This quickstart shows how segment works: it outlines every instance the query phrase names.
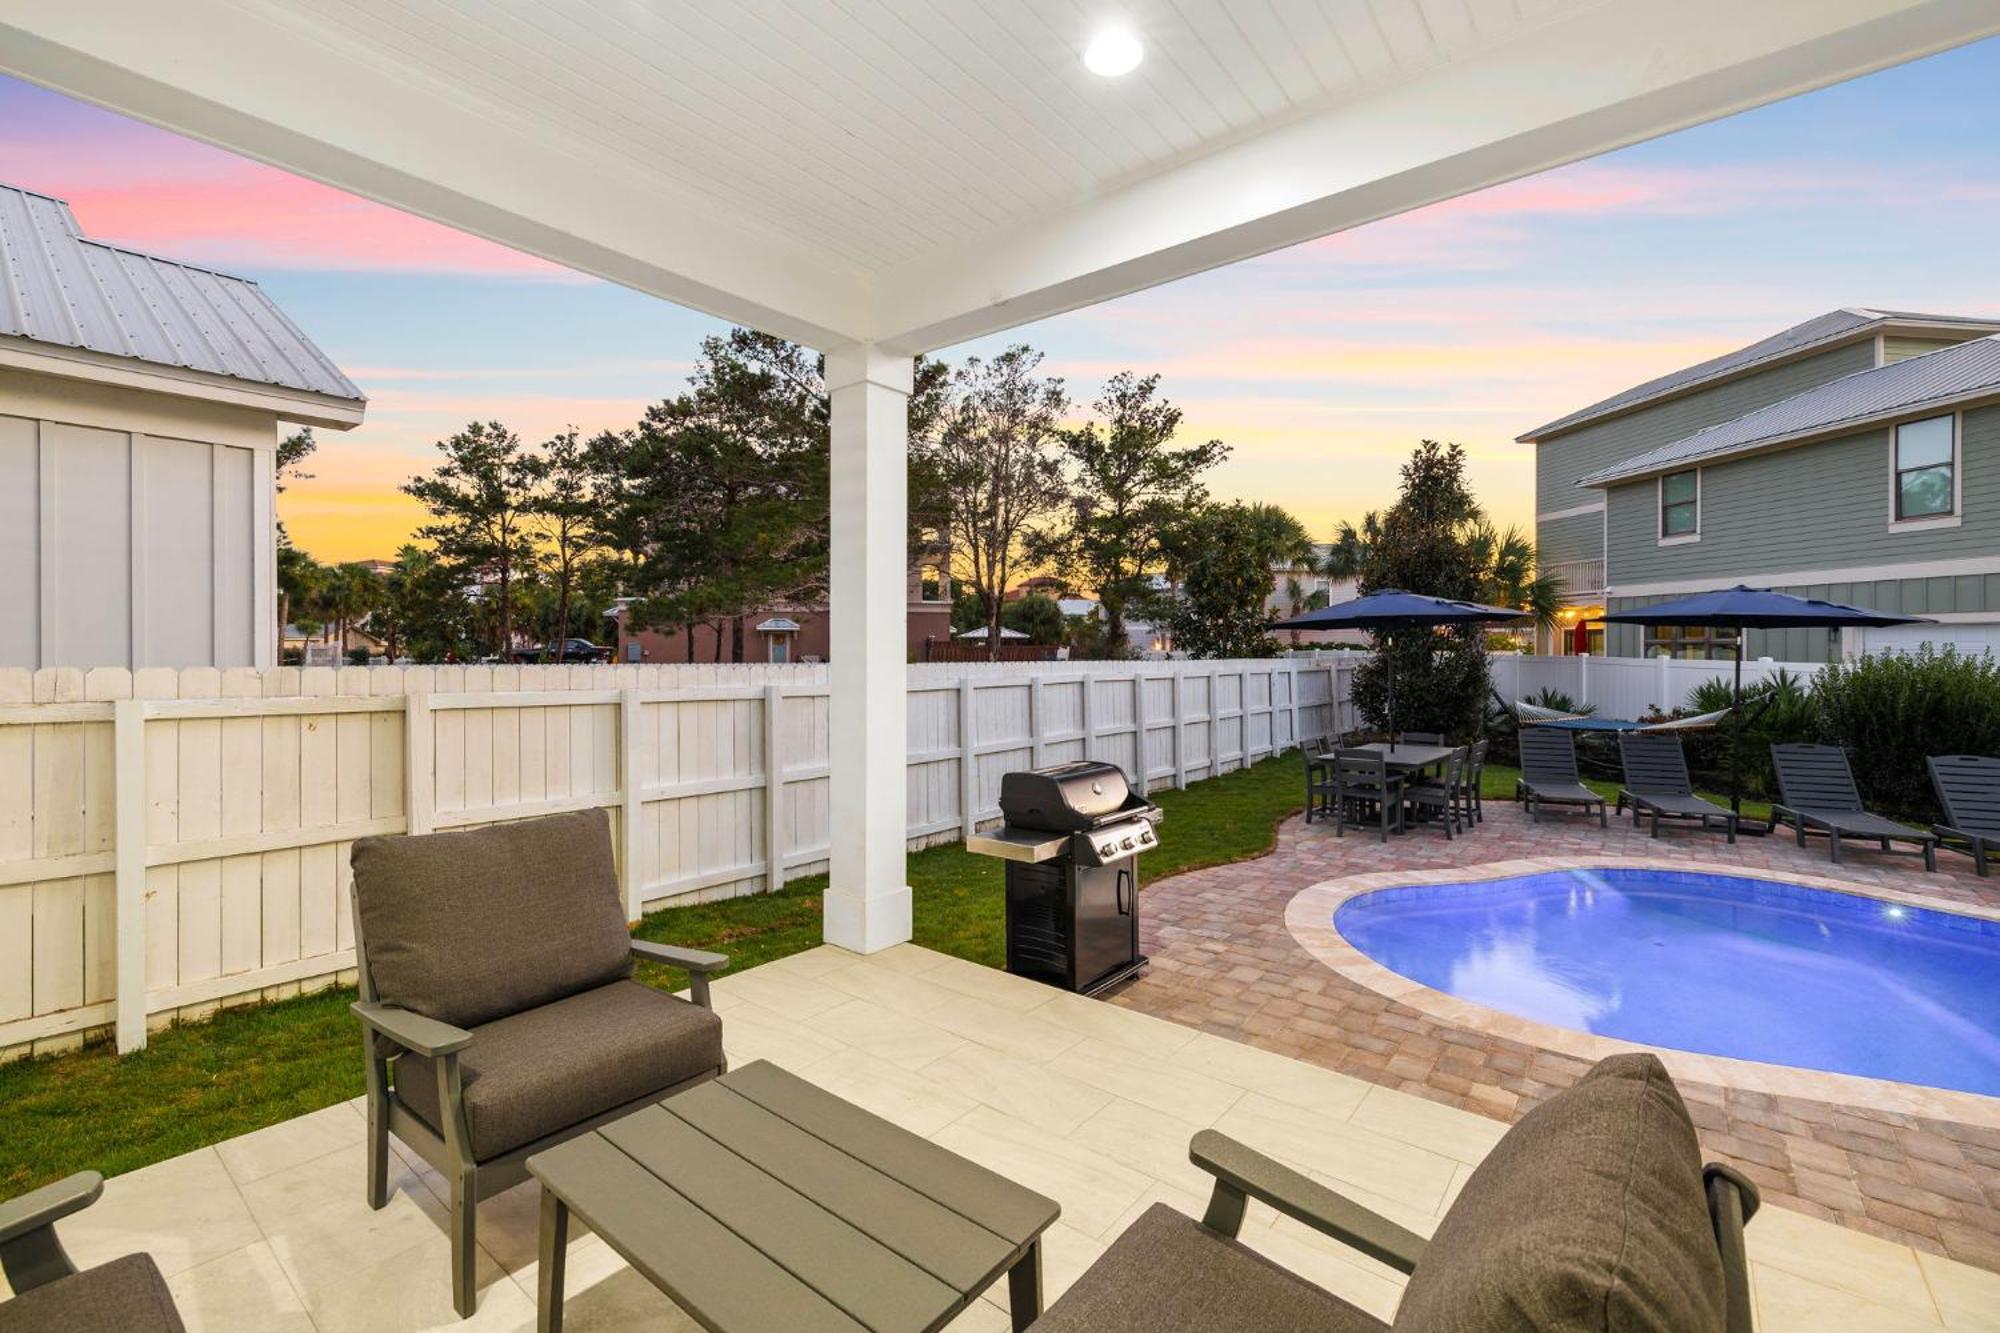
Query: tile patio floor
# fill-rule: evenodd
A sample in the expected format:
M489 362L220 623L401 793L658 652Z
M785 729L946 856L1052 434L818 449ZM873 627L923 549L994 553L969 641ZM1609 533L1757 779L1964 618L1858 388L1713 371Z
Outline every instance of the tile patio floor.
M1287 822L1273 856L1192 873L1146 886L1142 922L1153 969L1115 998L1115 1003L1507 1122L1579 1075L1587 1064L1562 1053L1435 1019L1339 975L1307 953L1285 926L1285 905L1304 887L1353 875L1477 865L1533 857L1639 857L1741 870L1782 870L1923 895L1939 904L2000 908L2000 878L1979 880L1964 857L1940 852L1938 874L1926 875L1916 859L1849 850L1842 866L1830 866L1823 838L1800 850L1790 837L1744 838L1730 848L1719 835L1673 830L1657 841L1634 833L1629 820L1614 819L1608 832L1579 816L1547 815L1534 826L1511 803L1487 802L1487 820L1475 833L1447 843L1439 832L1424 830L1383 843L1352 830L1337 839L1328 823ZM2000 1273L2000 1114L1973 1125L1681 1079L1709 1156L1731 1162L1757 1181L1769 1202ZM1986 1326L2000 1328L2000 1295L1995 1295Z
M1289 1161L1426 1233L1503 1128L1499 1121L1125 1008L1078 998L910 945L864 959L826 947L719 981L714 988L732 1062L765 1057L1060 1201L1064 1214L1045 1240L1045 1280L1051 1300L1142 1210L1157 1200L1199 1215L1207 1181L1186 1162L1186 1140L1211 1125ZM446 1241L436 1179L404 1162L389 1208L375 1214L362 1203L362 1114L345 1103L111 1180L101 1202L62 1227L71 1255L86 1264L145 1248L161 1263L191 1329L254 1333L533 1328L537 1199L532 1182L481 1206L481 1310L462 1326L449 1311ZM1749 1228L1756 1296L1765 1332L2000 1328L2000 1277L1797 1212L1770 1208ZM570 1248L568 1326L576 1330L691 1329L694 1325L587 1234ZM1243 1238L1263 1253L1386 1317L1399 1299L1398 1277L1255 1204ZM953 1326L978 1331L1007 1328L1003 1305L986 1299Z

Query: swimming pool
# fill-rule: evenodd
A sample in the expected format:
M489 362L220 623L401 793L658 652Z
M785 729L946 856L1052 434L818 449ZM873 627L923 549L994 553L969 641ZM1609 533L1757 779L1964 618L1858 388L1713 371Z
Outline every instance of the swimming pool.
M1528 1019L1644 1044L2000 1096L2000 922L1764 879L1655 869L1602 868L1543 872L1475 882L1380 889L1349 898L1334 913L1334 927L1355 948L1392 971L1439 991Z

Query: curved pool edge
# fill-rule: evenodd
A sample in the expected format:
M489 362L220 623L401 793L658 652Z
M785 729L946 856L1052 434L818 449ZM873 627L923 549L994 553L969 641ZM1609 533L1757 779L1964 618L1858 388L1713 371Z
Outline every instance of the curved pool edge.
M1658 1055L1675 1077L1725 1087L2000 1129L2000 1097L1655 1046L1603 1036L1526 1019L1444 993L1387 969L1346 940L1333 923L1336 911L1350 899L1380 890L1434 884L1473 883L1552 871L1628 869L1702 873L1752 881L1779 882L2000 922L2000 912L1912 893L1858 884L1854 881L1787 872L1755 871L1700 861L1623 857L1525 858L1425 871L1384 871L1324 881L1298 891L1286 905L1284 922L1290 934L1309 954L1347 980L1415 1010L1443 1024L1506 1039L1592 1062L1621 1051L1644 1050Z

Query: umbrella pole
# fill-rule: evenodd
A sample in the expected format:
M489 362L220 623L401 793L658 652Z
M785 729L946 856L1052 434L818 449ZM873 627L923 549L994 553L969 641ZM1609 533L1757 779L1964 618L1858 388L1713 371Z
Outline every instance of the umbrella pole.
M1392 747L1398 745L1399 737L1396 720L1394 684L1393 633L1385 633L1384 638L1385 664L1387 675L1387 699L1390 742Z
M1743 629L1739 627L1735 645L1730 775L1731 785L1731 812L1740 818L1741 801L1740 751L1741 747L1743 694L1742 690Z

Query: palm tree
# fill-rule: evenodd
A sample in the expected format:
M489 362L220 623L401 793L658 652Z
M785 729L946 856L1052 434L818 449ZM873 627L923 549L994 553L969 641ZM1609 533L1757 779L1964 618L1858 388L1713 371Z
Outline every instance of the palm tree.
M1337 527L1334 538L1323 563L1322 572L1331 579L1353 579L1359 577L1381 539L1380 515L1375 510L1364 514L1359 528L1344 519Z
M1499 531L1483 517L1472 526L1466 536L1469 553L1479 574L1481 601L1516 608L1532 614L1539 628L1553 628L1562 605L1562 580L1539 572L1535 543L1515 526Z

